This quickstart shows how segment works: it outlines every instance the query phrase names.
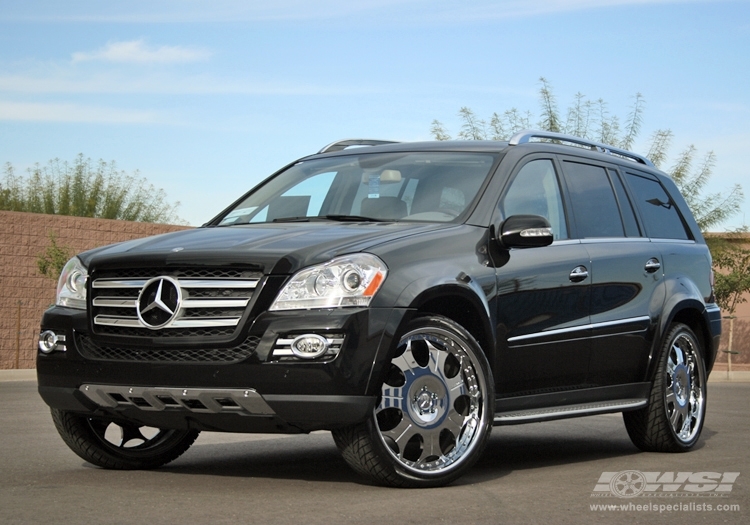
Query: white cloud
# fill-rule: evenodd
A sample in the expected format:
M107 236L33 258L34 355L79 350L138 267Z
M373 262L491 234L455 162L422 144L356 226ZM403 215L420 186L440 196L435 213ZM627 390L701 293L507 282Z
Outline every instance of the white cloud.
M73 62L98 61L121 63L135 63L142 64L155 63L159 64L176 63L184 63L205 60L211 56L210 51L199 48L192 48L181 46L171 46L149 47L143 39L119 42L111 42L99 50L91 52L77 52L72 55Z
M338 84L332 85L301 84L296 82L265 80L260 80L244 77L219 77L205 74L183 75L160 71L152 71L147 74L134 76L118 71L92 72L80 71L73 69L53 67L35 67L27 72L4 74L0 74L0 93L43 94L110 94L211 95L222 94L290 96L300 95L313 96L370 94L394 91L392 86L366 86Z
M154 113L142 111L127 110L115 108L88 106L76 104L58 103L37 103L6 101L0 100L0 121L54 122L125 124L158 123L165 120Z

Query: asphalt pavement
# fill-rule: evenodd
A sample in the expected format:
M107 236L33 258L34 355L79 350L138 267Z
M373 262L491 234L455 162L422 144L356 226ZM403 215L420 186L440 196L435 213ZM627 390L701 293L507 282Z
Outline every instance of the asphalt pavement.
M369 485L345 465L328 432L292 436L203 433L192 448L175 462L155 471L108 471L88 465L69 450L56 433L47 408L37 394L34 376L28 372L12 374L2 371L0 377L0 523L109 524L327 524L455 524L710 523L748 523L750 519L750 455L746 446L750 429L750 382L708 382L708 413L701 441L693 451L681 454L642 453L631 444L619 414L507 427L495 427L484 456L469 473L448 487L433 489L392 489Z

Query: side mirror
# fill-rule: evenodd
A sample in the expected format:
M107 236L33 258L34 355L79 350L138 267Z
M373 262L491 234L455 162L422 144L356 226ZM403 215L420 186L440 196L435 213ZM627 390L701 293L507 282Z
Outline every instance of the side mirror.
M550 224L546 218L536 215L513 215L500 224L500 234L498 239L503 246L507 248L512 248L541 247L550 245L554 239L553 232Z

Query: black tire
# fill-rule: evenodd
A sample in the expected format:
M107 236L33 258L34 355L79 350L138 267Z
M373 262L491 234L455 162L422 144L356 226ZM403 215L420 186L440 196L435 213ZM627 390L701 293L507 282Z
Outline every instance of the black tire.
M54 423L63 440L77 455L88 462L104 468L122 470L151 469L159 467L177 458L189 448L199 435L199 430L164 430L141 426L131 422L88 417L70 412L52 408L51 412Z
M689 450L697 443L704 423L706 406L706 376L702 346L693 331L685 324L675 323L669 329L662 345L648 405L641 409L623 413L624 424L632 441L640 450L651 452L683 452Z
M399 487L433 487L448 484L464 474L482 454L491 431L494 413L494 383L487 360L479 345L469 332L456 323L444 317L418 318L409 325L399 343L382 387L378 405L367 422L332 431L333 437L344 458L353 469L380 484Z

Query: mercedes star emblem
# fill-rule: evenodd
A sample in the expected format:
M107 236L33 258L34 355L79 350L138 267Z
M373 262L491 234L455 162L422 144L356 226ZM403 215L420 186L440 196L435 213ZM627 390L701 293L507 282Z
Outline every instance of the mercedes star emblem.
M163 276L148 280L141 290L137 302L137 314L140 321L144 326L150 329L159 329L169 324L179 313L182 298L179 282L170 277Z

